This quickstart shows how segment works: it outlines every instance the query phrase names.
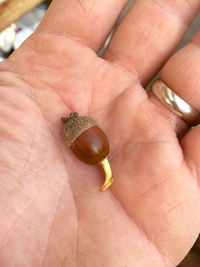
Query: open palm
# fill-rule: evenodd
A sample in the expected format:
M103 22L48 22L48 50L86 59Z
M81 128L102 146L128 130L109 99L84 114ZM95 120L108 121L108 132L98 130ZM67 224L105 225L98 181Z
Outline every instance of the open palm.
M95 53L104 39L126 1L98 1L93 0L78 2L57 0L53 4L46 18L32 37L6 61L0 65L0 115L1 119L0 132L1 151L0 158L0 267L24 267L95 266L117 267L134 266L175 266L188 252L198 235L200 223L200 211L197 204L200 200L200 194L198 180L199 176L197 163L200 157L194 146L194 138L196 143L200 142L198 127L189 132L182 140L181 145L176 137L187 130L187 126L161 105L147 95L141 85L146 83L170 54L186 29L185 21L189 22L198 10L200 1L184 1L185 8L178 2L148 1L138 1L116 32L103 58L99 58ZM88 115L96 119L109 138L111 147L110 160L115 181L111 188L102 194L99 189L103 181L102 175L97 167L87 165L77 160L63 142L61 117L74 110L83 115ZM165 49L159 49L166 40L171 30L171 39ZM177 16L184 17L184 25L177 25ZM168 16L173 20L173 27L167 25L165 20ZM163 70L163 77L168 77Z

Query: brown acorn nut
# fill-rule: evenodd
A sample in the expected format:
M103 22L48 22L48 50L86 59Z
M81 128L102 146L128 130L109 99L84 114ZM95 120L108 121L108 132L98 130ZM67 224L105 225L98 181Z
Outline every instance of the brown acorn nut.
M64 124L64 137L65 141L70 147L75 155L82 161L88 164L92 164L94 165L99 164L103 167L105 174L105 180L100 190L103 191L107 189L113 182L112 173L110 165L107 159L107 155L109 154L109 143L107 138L105 134L101 128L97 124L95 120L89 117L85 116L80 116L75 112L71 112L69 118L60 118Z

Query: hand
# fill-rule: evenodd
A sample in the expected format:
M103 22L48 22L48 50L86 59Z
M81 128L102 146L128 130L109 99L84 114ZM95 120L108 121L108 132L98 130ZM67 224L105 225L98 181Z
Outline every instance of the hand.
M200 131L198 126L190 131L186 124L152 97L149 97L141 85L146 85L161 66L170 56L188 27L200 7L200 0L174 1L138 1L117 29L103 57L98 57L96 53L126 2L125 0L96 1L92 0L73 1L55 0L46 17L37 30L9 59L0 64L0 115L1 119L0 130L1 142L0 167L0 266L7 267L61 267L82 266L131 267L147 267L176 266L188 252L198 235L200 227L200 198L199 181L200 175L199 161ZM74 110L83 115L89 115L96 119L109 138L111 147L110 160L115 181L111 188L103 193L98 191L104 180L97 166L89 166L76 159L63 141L61 117ZM199 47L200 37L198 34L188 45L170 59L164 67L161 76L174 90L194 107L199 108L199 60ZM177 137L184 136L179 143Z

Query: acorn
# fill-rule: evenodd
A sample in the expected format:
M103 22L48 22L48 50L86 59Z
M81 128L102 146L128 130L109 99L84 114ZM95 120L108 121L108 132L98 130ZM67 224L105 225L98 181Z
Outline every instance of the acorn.
M100 189L101 191L105 191L109 187L110 187L113 182L112 173L110 165L107 157L109 153L109 143L108 139L102 129L98 126L96 121L92 118L85 116L79 116L77 112L71 112L68 118L66 117L60 118L64 124L64 139L71 149L76 156L80 160L88 164L96 165L99 164L101 165L105 173L105 179L104 183Z

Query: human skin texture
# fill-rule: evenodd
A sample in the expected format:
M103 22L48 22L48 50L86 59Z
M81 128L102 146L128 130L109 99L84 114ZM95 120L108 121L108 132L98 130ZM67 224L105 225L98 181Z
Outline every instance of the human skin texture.
M198 33L183 49L172 56L174 50L199 10L200 0L153 0L137 1L117 29L103 57L98 57L96 53L101 46L125 4L126 0L78 0L54 0L44 20L33 35L5 61L0 64L0 218L0 266L7 267L144 267L174 267L185 257L197 238L200 228L200 189L199 185L200 173L200 126L191 129L151 95L147 94L143 88L166 61L160 77L194 108L200 109L200 69L200 37ZM109 158L113 171L114 182L111 188L101 194L99 189L103 181L102 174L96 166L89 166L77 160L63 141L61 118L73 111L92 117L97 120L100 127L104 130L110 141L110 154Z

